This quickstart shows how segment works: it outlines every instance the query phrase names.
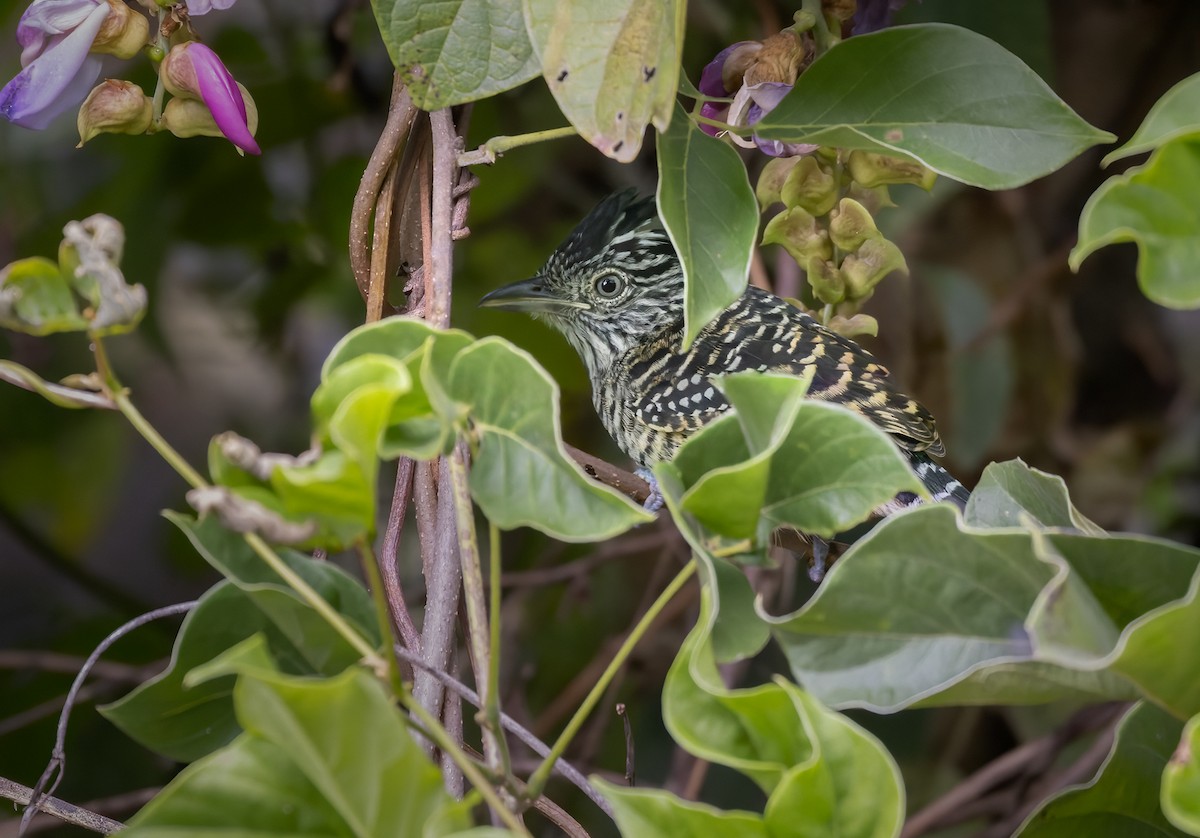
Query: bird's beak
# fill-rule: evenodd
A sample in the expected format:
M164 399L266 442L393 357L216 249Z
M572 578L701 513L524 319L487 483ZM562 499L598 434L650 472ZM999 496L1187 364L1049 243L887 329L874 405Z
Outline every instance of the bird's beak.
M564 300L551 293L547 288L544 279L536 277L504 286L489 293L480 300L479 306L519 311L561 313L571 309L588 308L584 303Z

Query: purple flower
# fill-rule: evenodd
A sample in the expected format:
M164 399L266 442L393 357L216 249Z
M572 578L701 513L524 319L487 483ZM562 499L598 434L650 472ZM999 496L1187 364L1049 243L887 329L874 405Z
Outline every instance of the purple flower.
M891 25L892 16L906 4L907 0L859 0L853 19L852 34L864 34L886 28Z
M189 42L173 47L162 63L160 70L165 86L176 97L202 100L222 134L240 149L253 154L262 153L249 127L245 101L237 83L216 54L208 47L198 42Z
M34 129L43 129L57 116L82 102L100 75L101 61L88 53L111 10L106 0L35 0L22 16L17 29L17 40L22 49L21 60L23 68L0 92L0 115L21 126Z
M195 17L205 14L214 9L219 10L225 10L231 7L237 0L187 0L187 6L189 17Z
M731 125L753 125L774 109L786 94L791 91L793 84L781 81L760 80L750 83L751 78L760 78L764 71L756 66L779 41L769 47L759 42L748 41L737 43L721 51L703 70L699 87L700 92L707 96L733 97L732 103L720 102L704 102L701 107L701 115L707 118L726 122ZM792 156L808 153L816 149L815 145L790 143L753 136L749 141L729 132L730 140L743 147L756 148L773 157ZM721 132L715 126L701 125L701 129L713 136L718 136ZM789 74L794 81L794 71Z

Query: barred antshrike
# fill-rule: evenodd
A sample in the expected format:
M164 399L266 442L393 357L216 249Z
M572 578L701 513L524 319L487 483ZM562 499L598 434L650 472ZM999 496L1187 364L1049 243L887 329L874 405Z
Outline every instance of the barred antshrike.
M531 312L563 333L585 362L592 384L594 405L606 429L621 449L637 462L644 477L654 463L671 457L685 439L731 407L709 377L746 370L798 374L814 369L808 397L839 403L863 415L891 436L935 499L965 505L969 495L963 485L929 457L945 453L931 414L915 400L896 391L886 369L853 341L830 330L782 298L753 287L706 325L687 349L681 348L684 325L684 286L680 260L657 215L653 199L639 199L630 191L606 197L569 235L534 278L505 286L485 296L480 305ZM916 497L903 492L881 513L917 502Z

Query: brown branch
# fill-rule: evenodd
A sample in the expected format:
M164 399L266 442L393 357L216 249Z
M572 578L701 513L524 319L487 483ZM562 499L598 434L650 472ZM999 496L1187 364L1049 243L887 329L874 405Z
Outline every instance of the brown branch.
M626 471L570 445L565 445L567 452L584 470L588 475L626 495L641 505L650 496L650 486L645 480L630 472Z
M392 621L401 639L407 647L420 651L421 645L420 634L416 627L408 608L402 585L400 570L399 543L413 486L415 463L412 459L406 457L399 460L393 496L378 558L385 595Z
M625 767L625 778L628 786L633 787L635 783L635 756L634 741L628 711L625 703L617 703L615 711L622 720L626 754Z
M30 807L29 812L41 811L58 819L104 835L112 834L124 828L124 824L84 808L51 796L38 795L37 807ZM35 795L35 790L5 778L0 778L0 797L13 801L19 805L28 806ZM7 824L3 824L6 834L17 835L26 830L28 822L23 818L15 831Z
M357 285L364 300L369 299L371 287L371 250L369 244L373 231L371 219L384 182L395 161L416 117L417 111L398 73L395 77L392 98L387 120L380 138L369 160L354 199L350 222L349 250L351 265Z

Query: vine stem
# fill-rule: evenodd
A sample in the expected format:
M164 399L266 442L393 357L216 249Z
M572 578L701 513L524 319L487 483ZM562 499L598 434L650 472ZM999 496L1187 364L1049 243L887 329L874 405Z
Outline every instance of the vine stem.
M579 132L572 125L563 127L513 136L499 136L491 138L476 150L460 154L457 161L459 168L480 164L491 164L506 151L523 146L574 136Z
M474 511L467 478L465 447L461 442L450 456L451 486L456 513L463 586L467 615L469 642L476 681L479 686L483 717L486 723L481 725L488 768L500 776L509 776L511 767L502 729L499 724L499 698L494 675L498 674L498 626L495 609L489 622L487 612L474 519ZM498 582L493 579L493 591Z
M529 836L530 834L513 812L503 803L496 789L484 775L477 764L453 741L439 721L406 691L401 698L407 709L414 715L424 728L423 733L431 738L444 753L449 755L506 825L518 835Z
M696 559L691 559L670 582L629 633L608 665L568 723L542 762L531 776L528 785L528 794L532 799L540 795L555 763L560 758L619 670L658 615L696 572Z

